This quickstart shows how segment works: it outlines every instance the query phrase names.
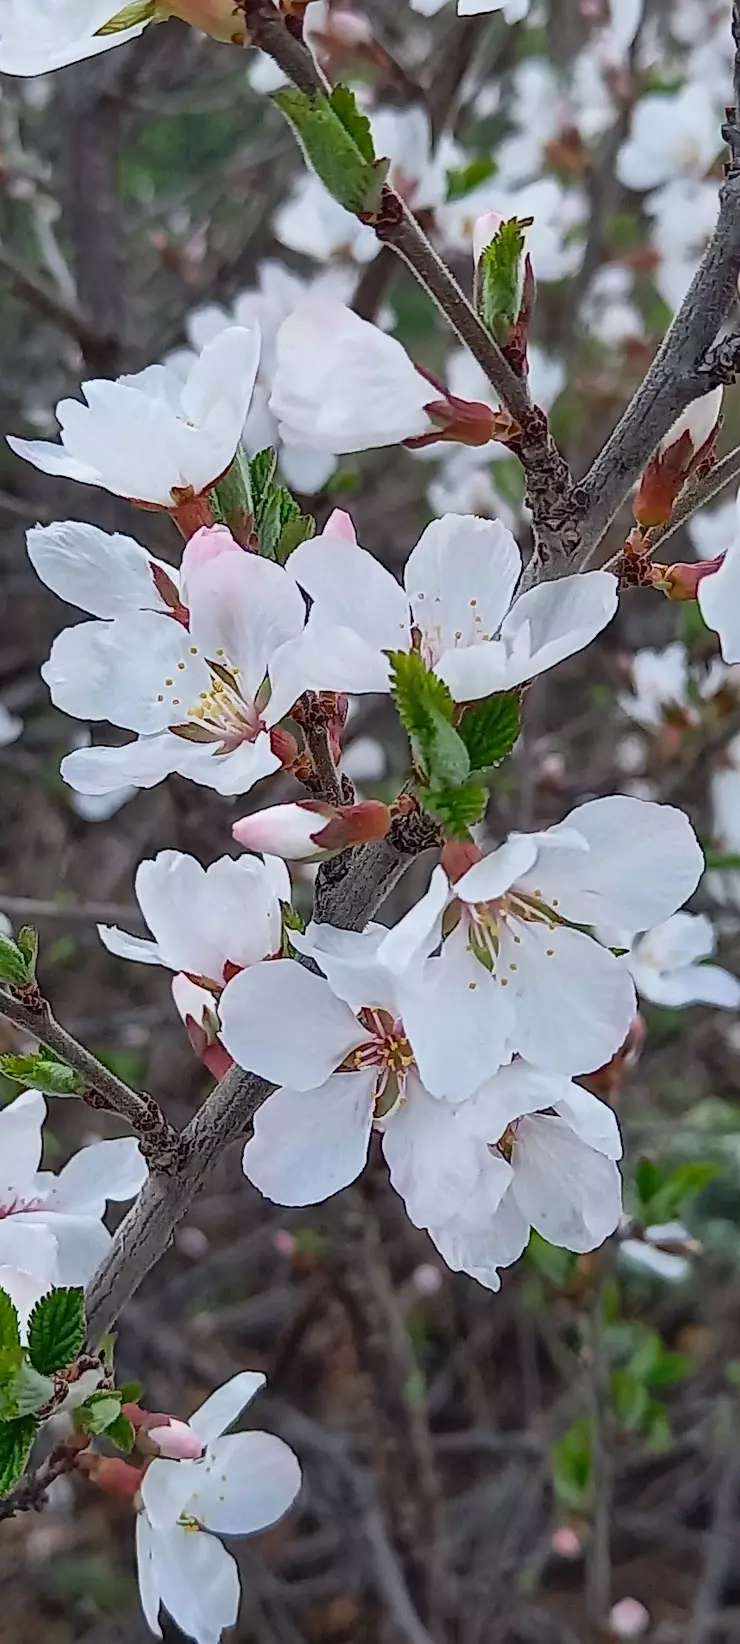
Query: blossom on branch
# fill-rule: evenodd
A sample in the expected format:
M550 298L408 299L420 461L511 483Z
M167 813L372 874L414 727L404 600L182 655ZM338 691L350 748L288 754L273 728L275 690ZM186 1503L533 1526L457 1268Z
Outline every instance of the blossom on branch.
M650 1002L667 1007L680 1008L697 1002L736 1009L740 1006L740 980L722 967L712 963L704 963L715 953L716 937L711 921L706 914L694 915L687 912L677 912L670 918L634 941L624 960L639 993Z
M46 473L96 485L132 501L169 510L206 491L226 472L234 457L251 400L258 369L260 346L259 328L230 327L205 347L184 382L166 365L151 365L141 372L112 381L96 380L81 384L85 405L76 400L62 400L55 409L61 432L61 444L10 437L8 442L15 453Z
M266 1382L263 1374L243 1371L217 1390L190 1418L188 1426L204 1448L200 1459L153 1459L142 1477L136 1528L136 1546L140 1597L145 1617L152 1632L161 1639L160 1608L164 1608L180 1629L198 1644L217 1644L223 1631L234 1626L239 1609L240 1587L237 1565L220 1540L222 1536L249 1536L274 1524L291 1506L301 1486L301 1470L291 1449L281 1439L261 1431L227 1435L227 1430Z

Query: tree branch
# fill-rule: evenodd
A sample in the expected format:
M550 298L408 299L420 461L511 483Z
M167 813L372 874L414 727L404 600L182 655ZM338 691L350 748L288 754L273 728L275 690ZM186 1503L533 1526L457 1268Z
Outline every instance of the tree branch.
M151 1097L136 1092L104 1065L57 1022L45 1000L40 999L37 1004L26 1003L13 993L0 988L0 1015L29 1034L40 1044L79 1073L84 1082L83 1099L93 1106L115 1112L128 1123L138 1136L145 1154L154 1169L165 1172L176 1168L180 1151L180 1133L174 1129Z

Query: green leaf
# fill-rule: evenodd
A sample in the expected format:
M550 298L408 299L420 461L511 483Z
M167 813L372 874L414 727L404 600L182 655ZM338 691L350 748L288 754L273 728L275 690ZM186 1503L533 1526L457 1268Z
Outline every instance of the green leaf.
M38 1301L30 1316L28 1331L28 1343L31 1360L35 1368L43 1374L52 1374L74 1363L82 1350L85 1334L84 1292L82 1288L65 1287L52 1290Z
M641 1207L648 1205L658 1190L661 1184L661 1173L655 1163L647 1157L642 1157L638 1160L635 1170L635 1184L639 1202Z
M6 1495L23 1475L38 1428L38 1424L32 1415L23 1418L0 1424L0 1496Z
M574 1421L563 1436L551 1448L551 1459L554 1490L559 1501L571 1510L582 1511L588 1507L591 1487L593 1438L591 1418L581 1417Z
M135 1440L135 1432L133 1426L126 1416L120 1413L117 1418L110 1423L106 1429L106 1436L128 1455L132 1451Z
M72 1068L42 1053L38 1055L14 1056L10 1055L0 1056L0 1073L30 1089L37 1089L46 1094L65 1096L72 1096L82 1090L84 1082L79 1074Z
M422 789L421 796L424 807L443 824L446 834L451 838L467 838L470 829L482 818L489 797L487 788L475 783L471 783L462 788Z
M0 934L0 982L9 984L13 986L26 986L33 978L33 972L29 968L28 959L22 950L14 940L4 934Z
M10 1296L4 1290L0 1289L0 1349L7 1348L16 1348L20 1346L20 1328L17 1310Z
M335 86L329 97L319 93L309 94L293 88L282 90L274 94L274 100L292 126L309 164L335 198L349 211L355 213L371 213L377 208L380 192L388 172L388 161L375 159L369 123L357 106L353 93L347 87Z
M7 1407L12 1406L12 1415L24 1416L36 1413L51 1401L55 1392L55 1382L48 1376L39 1373L24 1355L23 1361L20 1365L12 1381L2 1394L3 1404L7 1401Z
M465 784L470 773L470 759L464 742L452 724L454 702L447 686L427 668L418 652L388 652L391 669L391 688L400 716L409 736L415 759L426 781L436 789L458 788Z
M273 447L267 447L250 459L248 467L250 489L255 517L258 522L274 479L277 467L277 450Z
M316 530L316 523L313 517L309 515L299 514L284 525L275 547L275 558L279 564L284 565L292 552L303 542L312 538Z
M664 1178L647 1203L642 1203L641 1208L647 1225L670 1221L676 1216L686 1200L701 1191L718 1173L720 1167L716 1162L696 1161L680 1165Z
M499 343L508 343L521 311L524 281L525 231L532 220L512 218L502 223L491 242L482 252L476 274L476 303L484 326Z
M628 1431L639 1431L644 1419L650 1403L646 1386L626 1369L614 1369L610 1376L610 1384L612 1407L621 1427Z
M16 939L17 945L21 950L27 962L31 976L35 978L39 946L38 932L32 926L24 926L17 932Z
M81 1431L93 1437L106 1432L121 1416L121 1402L119 1393L111 1391L94 1394L74 1411L74 1424Z
M489 156L479 155L471 159L464 167L450 169L447 173L447 200L455 200L462 198L490 178L496 171L496 164Z
M154 18L157 7L157 0L132 0L126 4L110 19L97 30L98 36L106 36L121 32L141 22L148 21Z
M291 931L296 931L302 935L305 931L305 922L298 910L290 904L281 900L281 952L284 957L291 957L297 952L291 941Z
M685 1378L691 1370L691 1360L684 1354L667 1350L657 1332L648 1330L643 1341L630 1359L627 1367L630 1374L649 1388L653 1388L670 1385Z
M135 1381L124 1384L116 1390L122 1404L138 1404L139 1401L144 1391L143 1383Z
M250 469L243 450L239 447L227 471L209 493L215 523L226 525L239 542L247 542L254 512L250 483Z
M549 1282L559 1288L567 1284L572 1275L576 1261L576 1256L563 1248L551 1244L533 1230L526 1251L526 1257Z
M520 704L517 692L499 693L478 702L467 708L457 729L468 751L471 769L476 771L488 769L501 763L513 749L519 734L520 722Z

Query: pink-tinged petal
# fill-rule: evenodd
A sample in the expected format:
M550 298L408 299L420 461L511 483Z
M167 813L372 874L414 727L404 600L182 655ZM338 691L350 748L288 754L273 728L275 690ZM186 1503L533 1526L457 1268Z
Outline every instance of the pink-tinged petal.
M165 612L167 608L157 590L151 569L164 573L177 591L180 577L175 567L155 559L132 538L118 533L111 535L92 525L77 521L65 521L31 528L26 538L29 557L38 577L59 597L95 617L109 619L132 611L149 610Z
M449 514L427 526L407 563L403 578L416 624L438 657L448 651L471 646L494 638L509 609L521 571L521 554L513 536L500 521L483 519L470 515Z
M216 1390L190 1417L189 1425L204 1445L210 1445L219 1438L236 1422L243 1411L266 1384L266 1378L262 1372L246 1371L237 1374Z
M227 553L243 554L245 552L234 539L226 526L216 525L199 529L186 543L181 563L181 576L184 590L186 590L189 576L199 568Z
M175 1418L171 1418L162 1425L148 1428L146 1436L158 1446L162 1458L176 1461L200 1459L203 1452L203 1445L189 1425Z
M360 1176L366 1161L372 1124L376 1069L361 1072L334 1074L322 1085L307 1092L280 1088L256 1111L253 1137L245 1147L243 1163L246 1176L270 1201L290 1206L321 1203Z
M328 519L324 527L322 535L334 536L352 544L357 547L357 538L354 525L349 513L340 509L334 509Z
M296 1457L287 1444L273 1435L258 1431L239 1434L216 1440L209 1449L198 1485L193 1511L213 1535L250 1535L265 1529L282 1518L291 1506L301 1487L301 1471Z
M284 1084L295 1090L310 1091L323 1084L367 1035L348 1006L334 996L327 982L292 960L276 960L252 966L232 979L225 988L219 1003L223 1043L239 1065L277 1084Z

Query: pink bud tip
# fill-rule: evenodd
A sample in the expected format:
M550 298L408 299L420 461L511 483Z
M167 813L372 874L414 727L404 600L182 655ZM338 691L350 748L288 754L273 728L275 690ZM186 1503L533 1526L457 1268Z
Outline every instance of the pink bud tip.
M564 1526L554 1532L551 1542L552 1549L558 1556L568 1559L574 1559L579 1557L581 1553L581 1542L579 1536L573 1528Z
M151 1428L148 1434L149 1439L158 1445L161 1456L174 1460L197 1460L203 1455L203 1444L199 1437L188 1424L170 1416L167 1424Z
M327 521L322 534L341 538L356 545L357 539L355 529L351 517L346 511L335 509L329 517Z
M442 1286L442 1275L438 1267L431 1263L423 1263L414 1270L412 1277L412 1284L417 1294L423 1297L431 1297L437 1294Z
M279 1229L274 1236L274 1245L275 1251L280 1255L291 1259L294 1254L296 1249L296 1240L294 1235L287 1229Z
M647 1631L650 1625L650 1617L646 1607L633 1597L625 1597L612 1607L609 1617L609 1626L618 1638L628 1640L639 1638Z
M475 264L477 265L483 252L492 241L505 220L503 215L497 211L491 211L480 216L476 219L473 230L473 252Z
M226 526L215 525L200 528L187 542L182 559L181 574L184 579L195 570L228 552L243 552Z

